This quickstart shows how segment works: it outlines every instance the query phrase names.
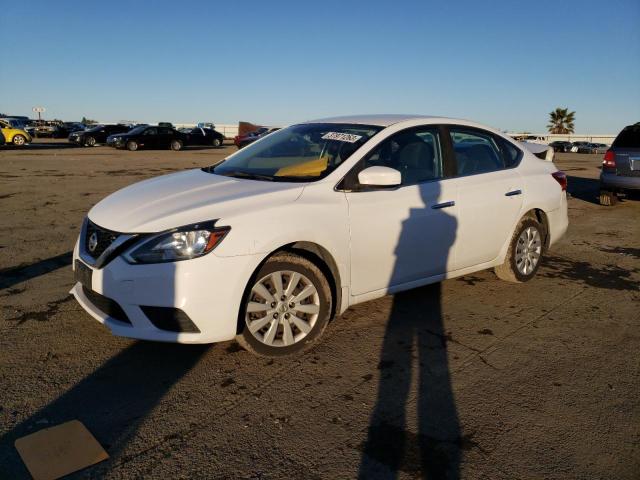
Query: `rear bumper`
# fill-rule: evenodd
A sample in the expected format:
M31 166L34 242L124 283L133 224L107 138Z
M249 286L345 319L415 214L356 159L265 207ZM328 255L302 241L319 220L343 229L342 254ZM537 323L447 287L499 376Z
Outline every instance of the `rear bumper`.
M600 189L610 189L633 190L640 190L640 176L622 176L611 173L601 172L600 179Z

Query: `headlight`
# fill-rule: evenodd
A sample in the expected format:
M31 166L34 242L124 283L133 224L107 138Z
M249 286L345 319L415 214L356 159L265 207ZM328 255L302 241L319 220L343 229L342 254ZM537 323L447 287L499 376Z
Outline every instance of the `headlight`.
M214 249L224 238L229 231L229 227L214 228L214 222L207 222L178 228L170 231L157 234L145 239L123 255L126 261L133 264L164 263L191 259L205 255Z

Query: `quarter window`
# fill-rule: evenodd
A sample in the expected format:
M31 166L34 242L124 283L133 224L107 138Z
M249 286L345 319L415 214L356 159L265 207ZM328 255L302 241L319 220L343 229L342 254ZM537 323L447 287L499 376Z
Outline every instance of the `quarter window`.
M358 172L372 166L383 166L396 169L401 173L403 186L416 184L435 179L442 178L442 158L438 133L434 128L424 129L412 129L401 132L384 141L369 154L357 170Z

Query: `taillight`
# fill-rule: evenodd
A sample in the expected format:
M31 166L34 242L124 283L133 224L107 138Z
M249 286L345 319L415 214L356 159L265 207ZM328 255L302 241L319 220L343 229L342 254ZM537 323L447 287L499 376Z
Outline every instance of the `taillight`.
M566 191L567 187L567 178L566 174L562 171L557 171L553 173L552 174L553 178L560 184L562 191Z
M612 150L608 150L605 154L603 160L603 166L607 167L614 168L616 167L616 163L615 154Z

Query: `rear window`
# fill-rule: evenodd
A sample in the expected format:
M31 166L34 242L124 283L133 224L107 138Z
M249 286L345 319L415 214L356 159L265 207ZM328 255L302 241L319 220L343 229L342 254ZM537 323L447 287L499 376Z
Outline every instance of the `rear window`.
M612 145L613 147L622 148L640 148L640 126L629 126L622 130L615 140Z

